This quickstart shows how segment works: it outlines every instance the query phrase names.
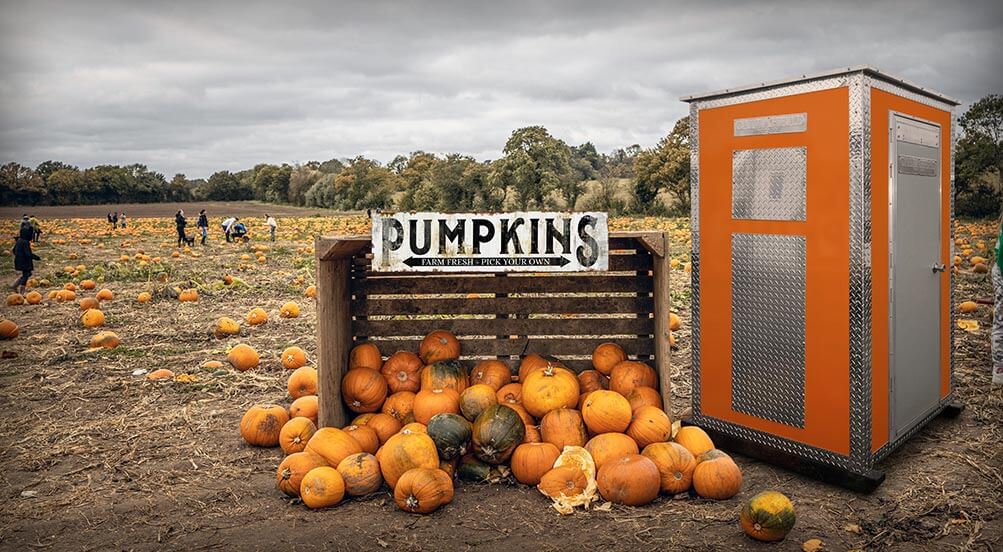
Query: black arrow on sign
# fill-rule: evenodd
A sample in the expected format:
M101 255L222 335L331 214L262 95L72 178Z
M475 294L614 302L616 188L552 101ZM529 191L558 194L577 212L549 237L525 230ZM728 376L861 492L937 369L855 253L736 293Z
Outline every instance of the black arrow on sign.
M493 267L518 266L565 266L573 262L567 257L539 257L525 256L523 257L437 257L433 258L423 257L410 257L402 262L410 267L476 267L489 266Z

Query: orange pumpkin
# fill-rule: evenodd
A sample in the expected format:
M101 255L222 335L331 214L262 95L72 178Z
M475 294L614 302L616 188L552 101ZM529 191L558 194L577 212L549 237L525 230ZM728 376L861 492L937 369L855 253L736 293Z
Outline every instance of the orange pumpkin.
M424 365L418 356L410 352L399 351L391 355L382 366L381 371L391 393L395 393L403 391L416 392L420 389L420 374Z
M297 318L300 314L300 308L297 303L293 301L290 301L283 304L280 309L280 318Z
M377 413L363 423L361 423L357 420L353 421L353 424L360 425L364 425L373 429L378 436L382 445L392 436L401 430L402 426L401 422L391 415L383 413Z
M483 384L490 386L497 392L504 385L511 383L512 376L511 371L505 363L499 360L482 360L475 365L470 374L470 385Z
M384 479L392 489L396 486L399 478L407 471L416 468L429 468L436 469L439 465L439 457L433 440L426 434L407 431L402 431L389 439L380 449L377 456Z
M662 407L662 402L661 397L657 390L650 387L635 387L630 393L627 398L633 412L643 406L649 406Z
M324 459L310 452L298 452L289 455L281 462L277 470L276 478L277 488L289 496L296 497L300 496L301 483L303 479L312 469L326 465Z
M352 496L364 496L377 491L382 486L383 480L378 461L374 455L363 452L348 456L338 464L337 469L342 476L345 484L345 492Z
M406 423L407 419L413 419L413 410L416 393L409 391L398 391L389 396L383 404L381 411L392 416L402 423Z
M536 370L545 368L551 366L566 368L557 358L550 356L546 356L535 353L531 353L522 357L518 372L518 379L520 383L524 383L529 374Z
M530 442L519 445L512 454L510 465L513 474L518 482L528 485L539 485L542 476L552 469L560 453L559 447L547 442Z
M340 473L335 468L328 466L323 466L312 469L303 477L300 487L300 497L305 505L313 510L337 505L345 496L345 483Z
M504 405L510 408L516 412L520 417L525 425L536 425L536 421L533 416L529 414L521 404L508 404Z
M444 471L436 468L414 468L401 475L398 483L394 488L394 499L400 509L407 512L425 514L431 513L440 507L451 502L454 496L454 490L452 480Z
M89 343L90 348L103 348L112 349L117 347L120 343L120 338L114 332L106 331L101 331L92 337Z
M319 409L319 404L317 395L306 395L293 401L289 409L291 416L295 417L299 416L309 418L316 425Z
M228 352L227 358L231 365L236 369L243 372L258 366L260 362L260 358L256 350L248 345L244 344L238 344Z
M625 361L614 366L610 375L610 390L615 391L626 397L637 387L646 387L657 388L658 383L657 374L653 368L642 362L636 361Z
M105 317L102 311L95 308L90 308L82 316L82 322L85 327L90 328L98 327L103 325L105 321Z
M140 303L148 303L152 301L152 295L148 292L140 292L137 296L136 301Z
M622 433L603 433L592 438L586 443L585 448L590 454L598 469L609 462L615 461L628 454L638 454L639 450L637 444L628 436Z
M279 445L286 455L304 451L308 442L317 429L313 421L305 417L294 417L282 426L279 437Z
M603 375L609 376L614 366L628 359L623 349L618 345L614 343L603 343L596 347L592 356L592 363L594 368Z
M666 442L671 438L672 422L668 415L657 406L643 406L634 412L632 421L626 432L636 443L639 447L643 448L653 443Z
M360 414L355 417L351 422L352 425L367 425L370 420L377 414L375 413L366 413L364 414Z
M305 452L312 453L320 457L329 465L337 466L344 458L352 454L363 452L358 442L348 433L340 429L329 427L325 427L317 430L308 442Z
M284 368L290 370L296 370L306 365L308 361L306 353L302 348L295 346L291 346L284 350L281 355L281 362Z
M688 450L675 442L652 443L644 448L641 454L653 461L659 470L661 491L670 495L685 492L689 489L692 483L693 472L696 465L696 460Z
M574 373L566 369L549 365L541 369L532 371L522 383L522 406L532 415L538 418L557 408L575 408L579 395L579 385L578 380Z
M632 417L630 405L625 397L612 390L600 390L589 393L582 406L582 416L587 427L593 434L624 432L629 425Z
M246 321L249 325L254 326L262 325L266 323L268 319L268 313L263 309L258 307L251 310L246 316Z
M412 432L422 433L427 434L427 426L418 422L412 422L408 424L401 428L401 431L408 430Z
M715 448L714 444L705 431L698 427L694 426L685 426L680 428L674 438L674 441L686 448L695 458L706 452Z
M342 379L341 390L343 398L348 408L354 412L361 413L379 411L387 395L388 389L386 381L378 370L364 367L357 367L348 371Z
M179 302L197 302L199 297L197 290L188 288L182 291L178 294L178 298Z
M598 489L602 497L610 502L632 506L640 506L652 502L658 495L660 488L660 475L656 464L646 457L636 453L626 455L616 460L607 463L598 469L596 482Z
M567 497L573 497L581 495L585 490L588 484L588 478L584 470L572 465L564 465L550 470L543 475L537 487L544 495L556 499L562 496Z
M274 447L278 445L281 428L289 421L289 416L286 410L281 406L269 404L252 406L242 418L240 425L240 434L248 444L263 447Z
M104 288L97 292L96 297L99 301L109 301L113 300L114 296L113 292L106 288Z
M522 400L522 383L510 383L503 386L497 391L496 395L498 403L508 405L517 404L521 404Z
M371 343L362 343L352 348L349 357L349 369L364 367L374 369L378 371L382 369L382 356L376 345Z
M429 365L444 360L458 359L460 355L460 344L456 337L450 332L442 330L436 330L425 336L420 345L419 350L419 355L426 365Z
M89 297L81 298L78 304L81 311L86 311L92 309L99 309L99 301L95 298ZM10 300L8 297L8 304L10 304Z
M413 410L415 421L427 425L433 416L440 413L460 413L460 405L458 393L454 389L445 388L443 389L424 389L418 392L415 398Z
M742 482L742 473L736 463L725 453L717 449L712 449L696 457L696 466L693 472L693 487L699 496L719 500L729 499L739 492Z
M80 282L80 287L85 290L92 290L96 288L96 282L90 279L86 279Z
M34 305L39 304L42 300L42 296L39 292L35 291L30 291L24 296L26 304Z
M221 317L216 322L212 331L214 337L218 339L222 339L228 336L240 334L240 324L236 321L228 317Z
M317 371L314 367L305 366L295 370L290 376L287 383L287 389L290 396L294 399L309 395L316 395L318 386Z
M585 370L578 374L580 392L585 393L592 391L606 389L608 388L608 378L596 370Z
M467 420L472 422L476 419L478 415L489 407L498 404L496 393L496 389L486 384L475 384L463 390L459 398L460 411Z
M351 425L344 427L344 431L353 437L359 444L363 451L374 455L380 445L380 440L378 435L374 429L368 426Z
M550 411L542 419L540 425L541 440L555 445L558 450L563 450L565 446L584 446L587 440L586 435L586 429L581 414L576 410L564 408Z
M522 443L538 443L542 442L539 429L534 425L525 425L525 430L524 437Z

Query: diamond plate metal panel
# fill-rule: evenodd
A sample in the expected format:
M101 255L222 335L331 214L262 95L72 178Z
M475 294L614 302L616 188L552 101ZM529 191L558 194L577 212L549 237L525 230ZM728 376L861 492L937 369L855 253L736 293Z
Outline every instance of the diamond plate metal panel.
M806 212L806 147L801 147L740 150L733 151L732 168L732 217L738 219L804 221Z
M823 78L790 84L785 84L777 87L753 90L745 92L738 92L734 95L694 101L691 105L698 105L700 109L707 109L781 97L843 87L847 86L852 75L848 74Z
M935 99L925 95L918 94L889 82L883 80L867 77L871 87L877 89L894 94L918 103L953 113L953 106L948 103Z
M751 136L805 132L807 128L807 113L793 113L789 114L734 119L733 124L733 136Z
M732 239L732 408L736 411L800 428L804 427L805 377L805 236L734 233Z
M700 411L700 290L699 284L700 264L699 246L700 242L699 211L700 207L699 180L700 175L699 164L699 105L693 102L690 106L690 143L691 163L690 167L691 203L691 342L691 407L693 415L699 415Z

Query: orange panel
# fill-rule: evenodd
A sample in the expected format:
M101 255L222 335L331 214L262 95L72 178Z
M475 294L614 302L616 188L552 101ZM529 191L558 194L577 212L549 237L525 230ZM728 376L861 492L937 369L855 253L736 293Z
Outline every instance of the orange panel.
M702 414L842 454L849 455L849 121L847 88L840 88L710 109L699 110L700 176L699 220L700 228L700 392ZM731 236L733 232L769 233L803 235L806 239L806 273L805 428L798 428L734 411L731 406ZM731 216L731 173L733 149L807 147L807 214L805 222L733 220ZM808 114L808 130L802 133L733 137L733 119L803 112Z
M889 428L889 287L888 213L889 189L889 118L892 111L931 121L940 125L942 134L942 182L941 229L942 235L941 262L951 268L950 245L950 178L951 116L949 112L932 107L879 90L871 89L871 145L872 283L872 450L876 451L888 442ZM944 323L941 338L941 399L950 393L950 323ZM941 286L941 320L950 321L950 290L949 279L944 277Z

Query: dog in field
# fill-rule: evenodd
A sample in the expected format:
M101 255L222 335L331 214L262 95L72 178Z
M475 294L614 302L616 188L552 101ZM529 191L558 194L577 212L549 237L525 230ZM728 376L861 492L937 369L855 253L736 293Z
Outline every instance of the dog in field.
M189 246L194 246L195 242L195 238L194 236L188 237L190 236L186 236L184 239L184 243Z

